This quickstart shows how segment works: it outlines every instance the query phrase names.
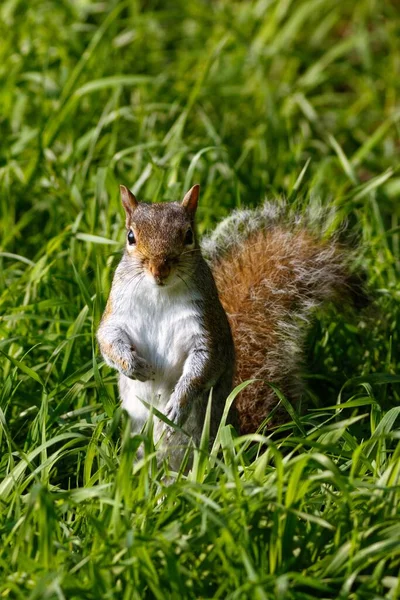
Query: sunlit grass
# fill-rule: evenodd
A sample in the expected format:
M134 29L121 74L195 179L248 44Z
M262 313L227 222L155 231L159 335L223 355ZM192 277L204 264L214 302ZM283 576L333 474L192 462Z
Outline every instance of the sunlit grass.
M399 10L394 2L339 3L335 0L176 2L71 2L5 0L0 7L0 349L1 355L0 418L0 597L20 599L255 598L279 600L323 598L393 600L400 597L399 443L399 191ZM309 334L305 369L307 412L296 411L280 429L240 438L228 427L222 427L212 454L198 452L191 474L172 477L146 434L131 438L127 419L118 406L115 376L100 360L93 337L122 248L123 222L117 184L128 184L141 199L159 201L178 198L197 180L202 187L198 229L204 232L235 207L259 204L264 196L284 195L301 206L321 203L336 209L332 228L347 218L350 243L358 246L358 258L375 300L368 313L345 317L332 309L319 317ZM137 448L144 439L145 457L134 464Z

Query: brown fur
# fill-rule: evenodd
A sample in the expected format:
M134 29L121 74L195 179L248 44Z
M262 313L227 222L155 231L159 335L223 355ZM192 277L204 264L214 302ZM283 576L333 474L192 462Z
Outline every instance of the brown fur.
M236 385L248 379L259 378L264 381L251 384L238 395L237 402L241 433L254 433L277 402L277 396L265 382L275 383L289 399L296 400L301 390L299 375L304 329L300 324L308 319L308 312L325 300L333 299L337 295L342 296L346 291L348 276L344 263L344 256L339 246L334 242L323 242L304 229L291 229L275 226L252 234L241 246L234 248L213 265L213 273L223 306L227 313L234 337L236 356Z

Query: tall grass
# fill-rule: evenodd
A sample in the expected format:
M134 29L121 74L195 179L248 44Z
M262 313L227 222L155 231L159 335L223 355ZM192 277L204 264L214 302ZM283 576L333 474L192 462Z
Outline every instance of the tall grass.
M394 600L400 597L399 440L399 173L399 9L395 1L280 0L171 2L35 0L4 0L0 7L0 236L0 344L1 362L0 445L0 597L21 599L254 598L279 600L320 598ZM229 427L223 427L212 455L199 451L191 475L169 476L167 465L158 465L149 431L131 438L127 419L119 408L114 375L99 360L94 335L122 247L123 219L118 196L118 183L127 183L140 198L155 201L178 198L196 180L203 185L198 227L202 233L235 207L256 205L265 196L283 195L300 204L319 203L336 208L335 227L345 218L359 247L358 255L375 299L372 311L350 318L331 311L320 316L309 335L305 371L309 411L288 416L288 424L252 437L237 437ZM142 439L145 443L145 457L132 465Z

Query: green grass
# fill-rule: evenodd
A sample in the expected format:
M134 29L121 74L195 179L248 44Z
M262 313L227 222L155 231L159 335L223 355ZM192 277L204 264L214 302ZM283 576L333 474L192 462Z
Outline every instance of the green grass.
M364 599L400 599L400 543L399 348L400 180L399 165L400 11L396 2L376 0L307 0L95 2L88 0L3 0L0 6L0 378L0 598L61 600L154 598ZM336 209L336 225L345 217L375 298L373 309L350 319L332 310L319 317L308 337L306 375L309 410L278 430L253 438L238 438L225 426L218 439L220 453L199 453L192 473L165 486L166 465L158 467L149 437L145 435L146 457L131 469L141 437L130 438L127 418L119 409L114 373L103 366L93 339L123 242L123 218L118 195L118 183L129 184L141 200L177 199L196 180L203 185L198 226L203 233L236 206L255 206L266 196L284 195L300 203L319 202Z

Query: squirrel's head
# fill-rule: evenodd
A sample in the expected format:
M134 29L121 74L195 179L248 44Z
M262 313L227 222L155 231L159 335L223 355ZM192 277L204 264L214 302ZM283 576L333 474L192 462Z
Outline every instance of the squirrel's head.
M122 203L126 214L126 226L127 230L126 249L127 256L131 258L136 268L145 273L158 285L171 285L180 281L184 281L190 275L200 251L197 243L194 222L199 193L199 185L195 184L186 194L181 203L177 202L150 204L138 202L132 192L124 186L120 186Z

